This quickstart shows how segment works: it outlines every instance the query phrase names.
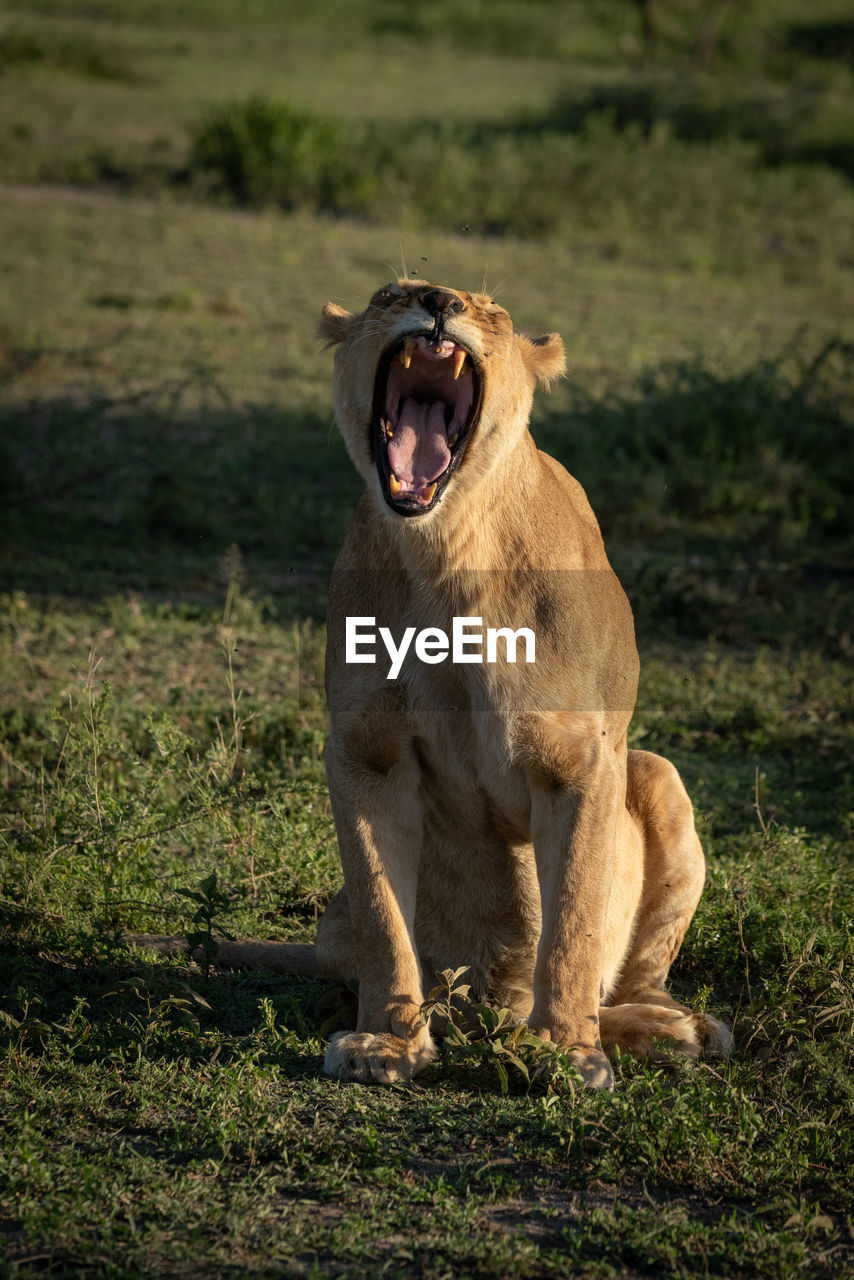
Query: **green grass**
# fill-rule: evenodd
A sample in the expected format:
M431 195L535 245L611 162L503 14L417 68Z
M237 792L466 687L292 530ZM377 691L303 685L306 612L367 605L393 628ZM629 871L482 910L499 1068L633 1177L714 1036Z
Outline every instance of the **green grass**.
M222 0L29 0L0 8L0 653L0 1276L534 1276L835 1277L851 1271L852 1056L851 507L854 317L850 22L843 6L768 0L727 11L707 73L692 71L702 4L659 0L660 46L649 63L633 4L525 5L467 3L283 6ZM631 741L674 759L693 796L710 875L672 978L676 993L733 1024L737 1052L725 1063L620 1064L615 1095L550 1094L485 1045L456 1047L407 1088L342 1087L320 1075L325 1037L352 1014L352 995L319 982L213 970L122 950L117 932L191 930L205 885L217 931L303 942L341 879L321 759L327 724L322 688L325 580L360 487L330 418L330 361L313 332L327 298L355 308L405 263L435 280L494 291L524 330L564 334L571 375L535 412L534 436L586 485L634 605L644 673ZM341 183L283 200L275 163L259 165L260 196L228 190L192 151L212 121L245 123L250 99L309 138L302 180L331 138L372 138L383 154L347 205ZM430 174L425 199L405 166Z

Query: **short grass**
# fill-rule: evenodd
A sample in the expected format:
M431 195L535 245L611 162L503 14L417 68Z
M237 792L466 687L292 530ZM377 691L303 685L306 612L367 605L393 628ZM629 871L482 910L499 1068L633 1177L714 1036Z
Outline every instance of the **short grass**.
M0 1275L169 1275L835 1277L851 1271L852 870L850 517L854 407L850 192L843 168L814 157L774 167L730 127L703 152L707 182L729 181L725 218L631 219L632 201L609 198L634 147L639 199L651 211L669 192L660 172L700 174L683 100L657 98L649 86L690 60L699 6L664 4L657 66L643 66L634 6L576 6L573 49L552 34L545 3L520 31L517 6L497 4L489 41L470 47L482 7L377 5L336 7L337 43L324 5L281 20L264 0L235 9L225 2L31 3L3 8L0 51L7 186L0 188L0 790ZM356 307L403 263L411 270L473 288L486 282L530 333L558 329L568 342L570 380L535 412L534 435L585 483L634 604L644 670L632 741L673 758L691 790L710 870L706 892L673 974L674 991L733 1024L737 1051L726 1063L620 1065L615 1095L551 1094L510 1071L507 1087L484 1053L450 1053L407 1088L341 1087L320 1075L325 1036L353 1007L347 992L305 980L211 970L122 950L119 930L188 930L206 885L216 932L307 941L340 876L324 779L323 620L325 580L359 489L328 408L330 360L312 330L327 297ZM612 183L569 210L546 240L502 238L390 210L383 221L212 206L176 178L200 123L232 102L288 100L309 116L383 122L406 96L406 121L434 118L438 85L446 122L467 114L506 133L610 91L609 121L585 125ZM729 76L758 97L812 76L822 111L849 100L845 14L774 2L722 29L702 117ZM628 139L619 117L627 84L643 88L635 111L672 112Z

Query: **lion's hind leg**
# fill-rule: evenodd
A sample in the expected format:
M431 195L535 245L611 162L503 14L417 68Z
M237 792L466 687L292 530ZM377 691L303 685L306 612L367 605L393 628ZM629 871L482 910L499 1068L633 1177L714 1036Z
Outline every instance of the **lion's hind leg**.
M612 1056L617 1049L645 1059L660 1056L658 1041L670 1050L695 1059L702 1053L723 1055L731 1050L732 1039L727 1026L708 1015L696 1014L676 1001L665 989L666 978L698 904L705 879L705 860L695 828L690 799L675 768L666 760L649 752L629 751L627 805L641 833L644 846L644 872L642 896L635 923L634 936L620 976L609 998L608 1007L600 1009L600 1034L605 1051Z
M640 1003L630 1003L601 1008L599 1013L600 1037L604 1051L613 1059L617 1049L623 1054L654 1061L667 1056L667 1051L678 1053L690 1058L699 1058L701 1046L694 1018L689 1010L675 1004L670 1007ZM662 1055L661 1046L667 1050Z
M669 999L668 1004L630 1003L600 1008L599 1012L600 1034L603 1049L613 1060L617 1049L623 1054L651 1061L666 1060L673 1052L695 1060L701 1055L724 1056L731 1050L732 1038L727 1026L708 1015L699 1015Z

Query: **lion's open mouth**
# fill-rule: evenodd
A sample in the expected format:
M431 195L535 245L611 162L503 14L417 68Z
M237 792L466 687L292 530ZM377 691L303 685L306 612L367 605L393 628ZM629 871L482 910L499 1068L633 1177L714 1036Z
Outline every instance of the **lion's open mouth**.
M374 456L385 500L399 514L409 516L425 513L435 505L462 456L479 412L480 378L470 352L449 338L420 335L407 337L389 350L379 364L374 393Z

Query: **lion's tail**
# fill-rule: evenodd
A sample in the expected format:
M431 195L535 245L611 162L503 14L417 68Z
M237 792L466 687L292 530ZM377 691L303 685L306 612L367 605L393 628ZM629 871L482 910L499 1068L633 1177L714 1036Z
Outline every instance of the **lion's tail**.
M213 964L226 968L263 968L282 973L312 977L318 975L315 944L277 942L254 940L235 942L219 938ZM185 936L123 933L122 940L126 945L143 950L152 950L165 955L190 955L198 961L205 957L200 946L191 951Z

